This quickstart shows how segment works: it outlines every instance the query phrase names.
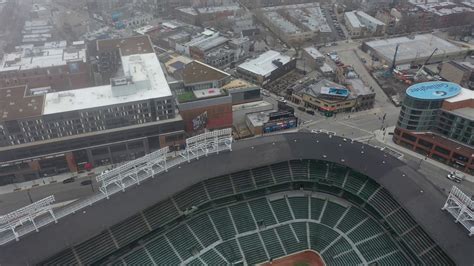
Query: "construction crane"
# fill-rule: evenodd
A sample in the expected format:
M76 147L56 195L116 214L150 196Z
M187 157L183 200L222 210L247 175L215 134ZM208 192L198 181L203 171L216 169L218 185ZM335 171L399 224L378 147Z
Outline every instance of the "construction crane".
M396 60L398 52L398 51L400 44L397 44L395 50L394 56L392 61L392 65L390 70L392 73L395 68L396 66Z
M418 80L419 75L422 73L423 69L425 66L436 52L438 49L439 48L435 48L431 54L424 63L419 69L414 77L415 82L417 80Z
M394 55L391 66L384 74L385 77L391 77L393 74L396 67L396 60L400 44L397 44L395 50Z

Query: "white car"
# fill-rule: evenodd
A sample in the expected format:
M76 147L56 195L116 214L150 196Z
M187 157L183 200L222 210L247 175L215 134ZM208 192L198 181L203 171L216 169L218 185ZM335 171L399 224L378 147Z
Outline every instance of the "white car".
M455 182L459 183L464 180L465 177L464 174L461 173L456 171L452 171L454 172L450 172L447 176L447 178Z

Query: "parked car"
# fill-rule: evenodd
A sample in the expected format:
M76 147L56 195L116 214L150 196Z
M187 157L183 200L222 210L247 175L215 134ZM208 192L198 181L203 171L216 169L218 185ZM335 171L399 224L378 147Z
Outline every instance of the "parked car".
M75 181L76 180L72 177L70 178L68 178L62 181L63 184L71 183Z
M303 112L307 111L306 110L305 108L300 106L301 107L296 108L299 110Z
M461 173L457 171L454 171L450 172L447 176L447 178L455 182L459 183L464 180L465 177L464 174Z
M311 115L314 115L316 113L312 110L306 110L306 114L307 113Z

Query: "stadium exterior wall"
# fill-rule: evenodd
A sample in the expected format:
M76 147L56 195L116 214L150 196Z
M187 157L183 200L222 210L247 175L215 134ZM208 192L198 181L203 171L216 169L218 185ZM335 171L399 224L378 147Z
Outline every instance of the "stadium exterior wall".
M291 133L287 134L274 135L251 139L235 143L232 151L194 161L152 179L145 184L115 195L86 209L82 212L61 219L58 223L46 227L37 233L30 234L16 242L0 247L0 264L8 265L15 264L35 264L61 251L66 247L82 242L98 234L105 228L113 225L160 201L170 197L192 185L212 177L289 160L308 159L324 160L345 165L372 178L388 190L392 195L413 217L416 221L458 265L473 265L474 259L470 254L474 248L474 242L461 226L456 225L448 214L440 209L445 201L445 196L428 182L423 176L401 161L371 146L337 137L330 137L326 134Z

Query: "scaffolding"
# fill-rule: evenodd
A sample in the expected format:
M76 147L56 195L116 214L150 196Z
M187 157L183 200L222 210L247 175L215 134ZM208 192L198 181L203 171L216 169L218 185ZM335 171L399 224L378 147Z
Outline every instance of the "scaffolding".
M463 225L469 232L469 236L474 235L474 200L473 200L463 192L455 186L453 186L444 205L442 209L448 211L455 219L455 223L459 223Z

